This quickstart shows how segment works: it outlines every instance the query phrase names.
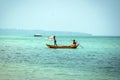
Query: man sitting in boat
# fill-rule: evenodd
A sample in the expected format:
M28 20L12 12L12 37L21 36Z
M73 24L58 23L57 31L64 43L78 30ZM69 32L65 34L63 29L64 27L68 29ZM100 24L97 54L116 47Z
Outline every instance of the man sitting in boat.
M78 43L74 40L73 39L73 44L70 46L76 46L77 44Z

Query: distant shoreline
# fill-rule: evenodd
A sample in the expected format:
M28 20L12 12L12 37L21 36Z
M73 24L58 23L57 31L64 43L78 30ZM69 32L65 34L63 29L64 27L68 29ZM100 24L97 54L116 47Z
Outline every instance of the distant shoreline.
M40 34L44 36L49 36L53 35L60 36L74 36L87 37L120 37L120 36L116 35L94 35L87 33L76 32L62 31L53 31L39 30L33 30L27 29L29 30L25 29L0 29L0 35L20 35L20 36L24 35L28 36L26 35L31 36L32 36L36 34Z
M29 30L15 29L0 29L0 35L29 35L40 34L44 36L49 36L53 35L60 36L92 36L92 34L86 33L75 32L63 31L52 31L38 30Z

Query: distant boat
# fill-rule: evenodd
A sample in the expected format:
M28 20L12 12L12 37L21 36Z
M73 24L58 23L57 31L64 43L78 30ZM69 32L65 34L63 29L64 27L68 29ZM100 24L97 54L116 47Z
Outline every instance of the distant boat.
M49 48L56 48L54 49L59 48L64 49L68 48L69 49L74 49L78 47L80 45L78 44L74 46L71 45L67 46L61 45L63 46L56 46L48 44L45 45Z
M34 37L41 37L43 35L39 34L35 34Z

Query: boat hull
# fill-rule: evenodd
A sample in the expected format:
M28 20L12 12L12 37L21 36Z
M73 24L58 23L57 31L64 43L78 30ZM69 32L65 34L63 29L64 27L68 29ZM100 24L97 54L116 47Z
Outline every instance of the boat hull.
M53 48L57 49L55 48L67 49L74 49L78 47L79 45L79 44L72 46L74 45L66 46L62 45L64 46L56 46L48 44L45 45L49 48Z
M35 34L34 37L41 37L43 35L39 34Z

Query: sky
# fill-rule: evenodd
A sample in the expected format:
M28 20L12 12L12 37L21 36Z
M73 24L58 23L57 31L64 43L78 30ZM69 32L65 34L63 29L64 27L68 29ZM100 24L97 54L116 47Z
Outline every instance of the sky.
M80 32L87 33L95 35L101 35L116 36L120 36L120 0L0 0L0 28L7 29L22 29L39 30L58 31L65 31Z

